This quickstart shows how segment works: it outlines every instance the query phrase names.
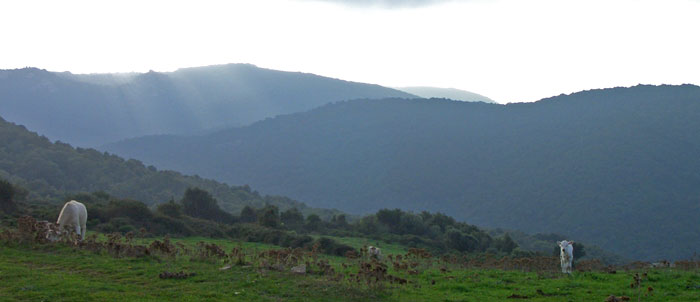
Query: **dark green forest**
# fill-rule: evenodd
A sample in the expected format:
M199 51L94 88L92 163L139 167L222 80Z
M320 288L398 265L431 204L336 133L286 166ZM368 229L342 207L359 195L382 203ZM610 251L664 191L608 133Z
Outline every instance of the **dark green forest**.
M315 207L335 208L352 213L369 213L386 207L415 211L438 211L475 225L519 230L528 233L559 233L636 259L687 258L700 250L700 228L695 227L700 216L700 134L700 87L691 85L671 86L641 86L594 90L549 98L537 102L505 105L457 102L448 100L389 99L336 102L307 112L276 117L241 128L235 128L197 137L160 136L139 138L108 146L107 150L161 167L200 175L231 183L247 183L262 191L302 200Z
M221 207L226 211L235 213L240 211L246 206L261 207L266 204L274 205L282 209L297 208L306 213L315 213L324 217L331 217L336 211L309 208L304 204L285 197L263 195L247 186L232 186L195 176L186 176L174 171L160 171L152 166L147 166L136 160L125 160L120 157L92 149L76 148L64 143L58 142L53 143L45 137L29 131L24 127L0 119L0 179L4 179L14 184L19 188L15 195L20 201L53 203L64 201L66 195L81 192L103 192L117 198L139 200L150 206L182 196L189 187L197 187L209 192L218 200Z
M246 125L259 120L278 115L308 110L330 102L359 98L414 97L407 93L376 85L344 81L305 73L279 71L260 68L247 64L229 64L212 66L180 69L174 72L158 72L119 74L78 74L50 72L34 68L11 70L0 70L0 116L10 121L23 125L54 140L60 140L76 146L91 147L132 137L157 134L193 134L226 127Z

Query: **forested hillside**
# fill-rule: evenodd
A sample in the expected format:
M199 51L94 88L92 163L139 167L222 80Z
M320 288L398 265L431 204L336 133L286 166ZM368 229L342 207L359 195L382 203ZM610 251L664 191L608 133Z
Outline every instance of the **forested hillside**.
M140 138L110 146L108 150L170 169L202 175L235 184L248 183L265 192L289 196L319 207L337 208L354 213L364 213L386 207L413 210L441 211L475 225L507 228L532 233L561 233L594 244L632 258L652 259L689 257L700 248L698 227L700 184L700 86L641 86L587 91L545 99L535 103L501 105L434 100L387 99L380 101L361 100L335 103L307 112L277 117L245 127L189 138L170 136Z
M52 143L46 138L29 131L24 127L7 122L0 118L0 179L6 179L22 188L22 199L46 201L59 201L67 195L82 192L104 192L116 197L138 200L150 205L180 198L189 187L197 187L208 191L219 201L222 208L233 213L238 213L246 206L262 207L266 204L275 205L282 209L297 208L307 213L317 213L326 217L336 212L310 208L303 204L285 197L273 196L264 196L247 186L231 186L196 176L187 176L171 171L158 171L154 166L145 166L137 160L128 160L92 149L76 148L64 143Z
M93 147L127 138L157 134L194 134L225 127L246 125L259 120L277 115L303 111L334 101L362 98L414 97L407 93L375 85L351 82L302 73L276 71L245 64L222 65L181 69L174 72L158 72L119 74L99 74L75 75L67 72L59 73L33 68L10 70L0 70L0 115L7 120L27 127L53 140L58 140L82 147Z

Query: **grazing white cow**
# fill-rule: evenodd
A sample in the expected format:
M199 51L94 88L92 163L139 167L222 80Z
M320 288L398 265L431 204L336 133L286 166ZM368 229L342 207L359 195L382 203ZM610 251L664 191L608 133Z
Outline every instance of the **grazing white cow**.
M573 252L573 247L574 241L569 241L564 240L558 243L560 250L560 259L561 263L562 273L567 273L571 274L572 270Z
M50 240L57 240L58 238L64 230L73 230L80 236L82 241L85 237L86 231L87 211L85 205L75 200L71 200L64 205L60 213L56 224L58 225L58 233L51 236Z
M381 255L381 251L380 248L372 246L368 246L367 251L369 256L378 259L380 259Z

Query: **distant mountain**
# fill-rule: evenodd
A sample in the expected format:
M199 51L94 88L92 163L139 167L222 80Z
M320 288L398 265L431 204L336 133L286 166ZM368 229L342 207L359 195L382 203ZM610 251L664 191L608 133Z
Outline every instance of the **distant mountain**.
M74 148L64 143L52 143L46 138L29 131L24 127L7 122L0 118L0 179L4 179L29 191L28 200L59 201L68 195L76 193L102 191L115 197L139 200L149 205L180 199L188 187L198 187L211 193L225 210L237 214L247 205L260 208L268 204L276 205L282 209L295 207L307 213L316 213L325 218L338 211L313 209L302 203L281 196L264 196L253 190L248 186L232 186L195 176L186 176L173 171L159 171L152 166L145 166L137 160L125 160L117 156L99 152L93 149Z
M335 208L355 213L364 213L383 208L399 208L416 211L441 211L475 225L515 229L530 233L558 233L598 245L632 259L684 258L700 251L698 219L700 210L700 86L641 86L587 91L545 99L537 102L504 105L417 99L358 100L331 104L307 112L281 116L248 126L195 137L160 136L135 139L109 146L107 150L166 168L202 175L231 183L248 183L265 192L289 196L317 207Z
M473 102L498 103L487 97L472 92L451 88L445 88L429 87L417 86L415 87L398 87L396 89L424 98L443 98L455 100Z
M330 102L361 98L416 97L407 93L375 85L351 82L304 73L276 71L245 64L223 65L181 69L174 72L75 75L67 72L59 73L32 68L12 70L0 70L0 115L9 121L24 125L54 140L58 140L81 146L95 146L127 138L158 134L189 134L202 133L208 130L244 125L277 115L305 111Z

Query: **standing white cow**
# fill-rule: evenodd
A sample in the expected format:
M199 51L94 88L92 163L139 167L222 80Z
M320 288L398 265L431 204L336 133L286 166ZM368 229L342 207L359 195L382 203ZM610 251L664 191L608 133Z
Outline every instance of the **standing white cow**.
M368 246L367 248L368 256L381 260L381 252L380 248L372 246Z
M82 241L85 237L86 231L87 211L85 205L75 200L71 200L64 205L57 220L58 229L59 229L57 236L52 236L51 240L56 240L64 230L74 230L81 238Z
M560 250L560 259L561 263L562 273L567 273L571 274L572 270L573 252L573 247L574 241L569 241L564 240L558 243Z

